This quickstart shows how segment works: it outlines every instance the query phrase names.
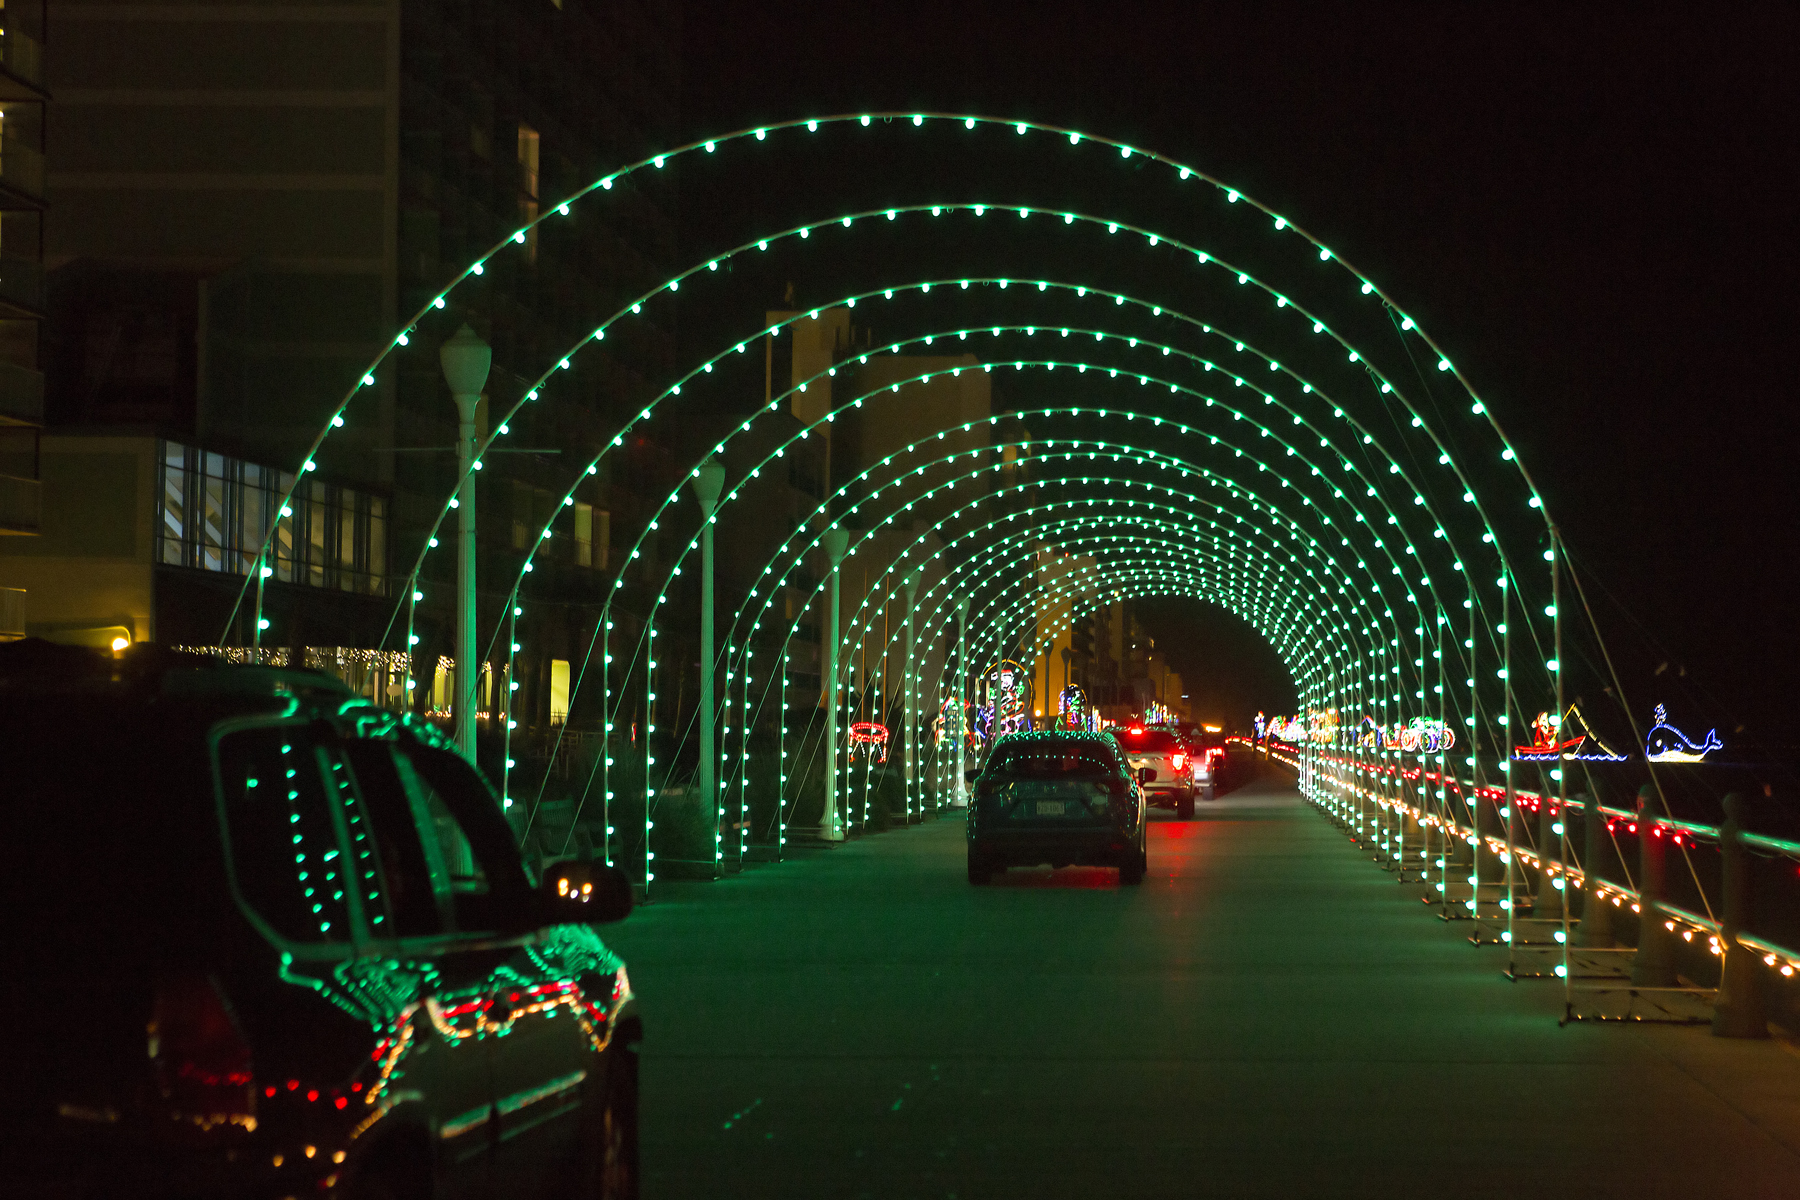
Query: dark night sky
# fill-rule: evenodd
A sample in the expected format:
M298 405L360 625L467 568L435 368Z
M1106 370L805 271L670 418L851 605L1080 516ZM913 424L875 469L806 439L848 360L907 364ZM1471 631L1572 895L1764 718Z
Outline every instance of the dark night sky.
M684 126L695 135L821 112L922 107L1024 117L1093 130L1192 161L1293 218L1367 271L1442 343L1498 415L1564 526L1571 550L1613 598L1598 615L1631 689L1662 692L1684 664L1686 699L1724 730L1742 723L1768 741L1795 741L1800 645L1792 598L1800 540L1793 385L1783 350L1795 300L1796 88L1800 19L1790 7L1612 6L1582 15L1556 7L1360 4L1333 6L936 5L916 3L819 6L689 4L685 15ZM1181 655L1182 622L1163 612L1156 632Z

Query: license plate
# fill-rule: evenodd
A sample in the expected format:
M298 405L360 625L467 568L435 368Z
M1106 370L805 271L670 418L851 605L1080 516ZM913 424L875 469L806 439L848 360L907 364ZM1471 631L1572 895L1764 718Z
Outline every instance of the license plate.
M1040 800L1035 802L1035 814L1039 816L1064 816L1066 802L1061 800Z

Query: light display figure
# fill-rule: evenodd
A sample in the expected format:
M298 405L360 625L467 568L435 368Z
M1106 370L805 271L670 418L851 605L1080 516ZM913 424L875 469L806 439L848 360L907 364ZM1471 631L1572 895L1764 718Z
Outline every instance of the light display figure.
M1533 740L1530 745L1513 747L1513 758L1522 761L1554 761L1558 759L1595 762L1623 762L1626 756L1614 751L1588 727L1577 706L1572 705L1562 718L1550 712L1540 712L1532 723Z
M1715 730L1709 730L1701 742L1696 743L1678 729L1668 724L1665 707L1659 703L1654 710L1655 724L1646 735L1645 750L1647 761L1661 763L1697 763L1703 761L1710 752L1724 748Z
M1059 698L1059 713L1061 728L1069 730L1084 730L1090 728L1089 723L1091 719L1087 695L1079 685L1070 684L1062 689Z
M850 725L848 733L849 751L853 758L859 751L876 763L885 763L890 732L886 726L876 722L856 722Z
M954 746L957 739L970 736L972 732L969 716L969 704L960 697L953 695L946 698L940 708L939 715L933 720L933 738L935 747Z
M987 677L989 700L983 707L986 711L988 727L983 732L990 738L1030 729L1030 704L1032 696L1031 674L1017 662L1009 659L1000 661ZM982 724L979 714L976 723Z

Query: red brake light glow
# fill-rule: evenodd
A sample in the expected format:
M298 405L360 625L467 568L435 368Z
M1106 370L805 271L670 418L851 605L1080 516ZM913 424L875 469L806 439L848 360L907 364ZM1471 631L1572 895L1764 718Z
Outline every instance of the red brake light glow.
M149 1031L149 1054L168 1115L181 1123L179 1128L203 1133L222 1127L248 1131L256 1128L251 1052L223 995L212 978L198 972L164 976L157 982Z
M1176 753L1171 756L1172 765L1174 770L1179 771L1183 769L1186 765L1188 756L1183 753Z

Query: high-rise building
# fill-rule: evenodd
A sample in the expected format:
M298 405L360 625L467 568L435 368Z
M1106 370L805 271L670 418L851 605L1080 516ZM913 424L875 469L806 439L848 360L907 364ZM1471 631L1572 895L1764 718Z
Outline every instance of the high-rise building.
M44 381L40 360L40 326L43 315L44 137L48 95L43 84L43 0L0 2L0 539L31 538L41 533L41 486L38 476L39 430L43 422ZM23 599L14 588L0 596L0 639L23 632Z
M0 426L15 418L16 368L44 371L41 465L44 536L0 544L0 587L24 588L27 627L67 641L246 642L255 632L238 600L258 567L257 553L317 434L381 348L424 307L428 317L357 393L274 530L261 641L344 674L379 701L404 704L395 620L405 581L455 482L455 414L436 350L466 320L494 347L481 423L511 406L605 316L671 273L675 248L675 172L649 176L528 234L432 311L430 303L471 262L602 174L676 139L679 6L662 0L360 0L315 5L55 4L39 34L13 31L21 6L8 0L1 63ZM480 476L481 625L495 627L528 543L588 460L650 396L674 353L673 331L651 319L633 322L629 345L584 353L519 418ZM539 553L515 713L527 727L567 718L569 661L579 657L614 528L675 479L666 447L640 435L574 496L571 532ZM425 557L414 654L427 706L439 658L450 653L454 560L446 550ZM16 438L0 435L0 527L18 507ZM19 304L32 271L14 264L41 237L45 302ZM46 85L51 171L42 173ZM35 45L52 45L39 83Z

